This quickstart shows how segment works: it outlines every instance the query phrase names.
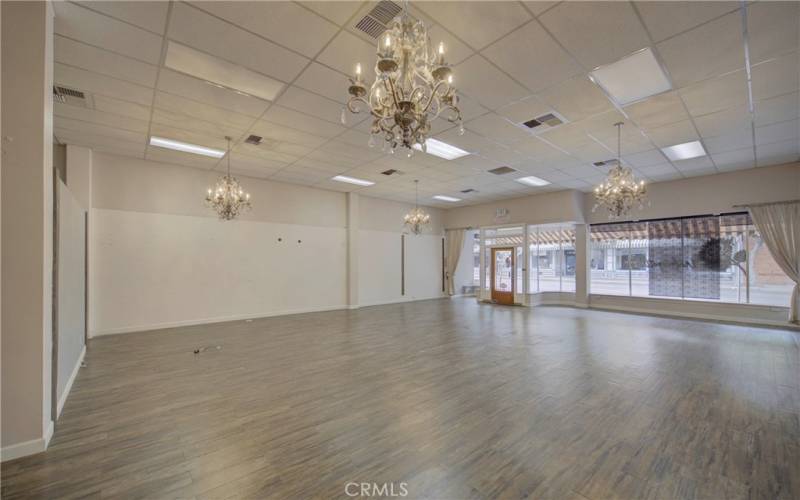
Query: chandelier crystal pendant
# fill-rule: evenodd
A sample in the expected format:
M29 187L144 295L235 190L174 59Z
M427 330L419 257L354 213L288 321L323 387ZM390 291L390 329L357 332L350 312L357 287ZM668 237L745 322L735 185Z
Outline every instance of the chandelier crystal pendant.
M235 177L231 176L230 169L231 143L231 137L226 137L228 145L226 156L227 156L227 174L220 178L217 182L215 187L207 189L207 195L205 201L208 206L216 211L220 219L225 220L232 220L245 211L250 210L251 206L250 199L250 194L245 192L241 185Z
M459 133L463 134L463 126L451 68L445 61L443 42L433 51L427 29L422 21L414 19L409 15L407 1L402 13L392 20L387 29L379 38L375 70L376 78L368 89L363 77L360 63L356 65L355 77L350 80L349 92L350 97L342 113L342 123L346 124L346 110L356 114L366 109L372 116L370 147L374 147L376 138L383 139L383 148L393 154L398 145L408 149L408 156L412 156L415 148L427 152L426 141L431 130L431 122L438 117L459 125Z
M647 190L643 180L636 181L630 168L622 166L621 157L621 133L622 121L614 124L618 130L618 154L616 164L608 173L606 180L594 189L594 194L596 202L592 211L594 212L601 206L608 210L610 219L620 218L628 214L634 206L641 210L644 206Z
M415 207L409 213L404 216L404 223L413 234L417 235L421 234L430 222L430 215L418 206L418 180L415 180Z

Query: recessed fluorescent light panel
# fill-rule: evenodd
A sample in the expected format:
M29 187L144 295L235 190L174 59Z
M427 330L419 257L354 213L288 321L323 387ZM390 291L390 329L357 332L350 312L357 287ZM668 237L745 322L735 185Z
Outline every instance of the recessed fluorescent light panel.
M196 154L216 158L221 158L225 155L225 151L193 144L183 142L155 136L151 136L149 144L155 146L173 150Z
M426 140L426 145L427 153L433 155L449 160L456 159L470 154L470 153L459 148L435 139L431 138ZM413 148L418 151L422 151L420 144L414 144Z
M457 202L461 201L461 199L444 195L434 195L433 198L439 200L449 202Z
M283 83L245 68L211 56L175 42L169 41L165 61L165 66L172 69L218 85L231 90L268 100L273 101L284 86Z
M338 175L334 177L333 176L332 180L340 182L348 183L361 186L370 186L376 184L370 181L351 177L340 175Z
M706 155L706 153L702 145L699 141L695 141L686 143L661 148L662 151L670 160L675 161L685 160Z
M530 186L539 187L551 184L549 181L533 176L528 176L516 179L516 181Z
M619 104L624 106L672 89L671 84L663 69L649 48L644 48L616 62L598 68L590 73L591 80L602 88Z

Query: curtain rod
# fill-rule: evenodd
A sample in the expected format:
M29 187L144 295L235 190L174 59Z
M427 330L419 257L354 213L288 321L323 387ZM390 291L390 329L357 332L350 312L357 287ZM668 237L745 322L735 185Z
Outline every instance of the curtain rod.
M796 199L794 200L789 200L774 202L752 203L749 204L733 205L733 208L743 208L763 206L777 204L787 204L800 203L800 199Z

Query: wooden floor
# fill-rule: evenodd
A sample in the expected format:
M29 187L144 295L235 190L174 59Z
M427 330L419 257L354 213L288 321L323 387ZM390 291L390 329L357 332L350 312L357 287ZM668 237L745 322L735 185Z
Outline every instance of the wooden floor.
M787 331L553 307L531 309L483 305L467 298L419 302L105 337L93 340L47 452L2 464L2 498L346 498L347 482L391 483L397 495L405 482L409 498L489 498L584 499L633 498L800 499L800 335Z

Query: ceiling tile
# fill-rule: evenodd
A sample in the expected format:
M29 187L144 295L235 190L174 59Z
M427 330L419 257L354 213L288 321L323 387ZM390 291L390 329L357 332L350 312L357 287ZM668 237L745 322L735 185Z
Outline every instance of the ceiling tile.
M582 73L582 69L572 59L544 30L537 22L530 22L482 51L487 58L517 80L526 86L532 92L540 91L557 83Z
M624 108L626 113L640 126L647 128L650 127L657 127L685 120L689 118L678 93L674 91L658 95L628 106Z
M308 63L308 59L192 7L182 3L174 3L170 20L169 33L170 38L220 58L286 82L293 80Z
M192 3L197 7L270 40L299 52L309 57L314 57L339 29L336 25L313 12L295 3L289 2L238 2L205 1Z
M588 69L614 62L649 45L648 37L629 2L563 2L538 18L560 43Z
M82 1L77 3L85 7L127 22L148 30L160 35L163 35L165 29L168 6L168 2L146 1L93 1Z
M278 104L287 108L313 115L323 120L337 124L340 124L340 114L343 106L340 103L307 91L295 86L289 86L276 102Z
M730 171L751 168L755 168L755 156L752 148L746 148L737 150L714 154L711 156L719 171Z
M340 134L346 130L340 125L319 119L278 105L274 105L267 110L262 119L266 121L282 125L322 137L326 137L330 138Z
M672 78L674 85L679 88L695 82L743 68L744 64L744 47L741 16L739 12L734 12L658 44L657 48Z
M149 120L150 112L150 107L130 102L99 95L93 95L94 107L96 110L141 120Z
M80 106L76 106L54 102L54 115L56 116L78 120L108 127L121 129L146 134L148 129L148 121L105 112Z
M715 154L746 148L753 148L753 136L752 129L741 128L733 132L719 136L702 138L708 153Z
M227 142L224 136L219 134L197 132L179 128L169 125L158 123L151 123L150 132L151 136L157 136L212 148L224 150L227 148ZM154 146L148 146L148 152L155 150L161 150L166 151L166 149ZM191 154L190 157L204 158L199 155Z
M747 86L745 72L742 70L723 76L705 81L680 90L679 92L684 101L689 112L693 116L699 116L719 111L728 108L747 105Z
M533 0L526 0L522 2L536 17L540 15L547 10L559 3L559 1Z
M348 75L355 75L356 66L360 62L366 84L371 85L374 80L373 69L375 60L376 47L367 43L358 37L346 31L341 31L317 58L319 62ZM343 92L347 91L346 84L342 84Z
M520 4L511 2L499 4L489 1L476 1L474 2L418 2L414 5L424 12L475 49L480 49L497 40L530 19L530 15Z
M148 147L146 155L146 159L151 161L174 164L187 166L195 168L211 169L217 164L218 160L216 159L194 154L186 153L162 148Z
M763 145L756 148L757 164L758 167L780 164L782 163L797 162L800 158L800 152L797 141L789 141L773 143L767 145Z
M761 126L800 118L800 94L797 92L754 102L755 111L755 125Z
M490 109L495 109L527 96L528 91L491 65L486 59L479 55L474 55L456 67L454 71L458 90L463 92L470 98Z
M686 160L674 161L673 163L677 169L683 173L694 171L704 171L713 170L714 166L711 160L708 156L700 157Z
M674 145L698 140L699 138L691 121L688 120L656 128L647 129L647 132L651 139L660 147L666 147Z
M764 1L751 3L748 7L747 19L748 29L748 35L751 63L754 64L785 53L797 50L800 45L800 3L793 1Z
M346 76L320 64L314 62L307 67L295 82L297 86L324 96L335 101L342 103L346 102L349 96L347 94L349 83Z
M763 145L774 143L790 141L800 142L800 135L798 135L798 120L791 121L762 126L755 129L755 133L757 149Z
M56 128L92 134L98 137L106 137L122 141L140 144L144 143L146 139L146 131L134 131L113 127L103 124L79 120L56 115L53 119L53 126Z
M642 1L635 4L643 19L651 35L656 42L688 30L739 8L740 2L722 1Z
M332 1L304 1L299 3L338 25L344 24L348 19L354 15L359 8L363 5L363 1L340 1L333 2Z
M800 76L798 70L798 56L800 52L797 52L778 58L770 60L752 67L752 76L753 98L759 100L797 91L800 87Z
M494 113L490 113L477 118L465 124L465 128L473 131L483 136L504 144L510 144L530 137L530 133L511 123L504 118Z
M578 76L536 95L539 99L554 108L571 122L576 122L588 117L611 109L612 105L603 92L585 76Z
M238 145L231 155L231 164L232 168L241 169L239 170L274 172L288 165L288 162L243 154L241 152L242 148Z
M520 124L553 111L551 108L534 96L529 97L516 101L498 109L497 113L505 117L515 123Z
M289 143L273 138L268 137L258 146L246 143L241 143L236 146L236 152L261 160L266 160L267 164L272 165L276 165L287 164L298 160L299 156L308 154L312 148L306 148L298 155L292 155L291 148L302 147L295 144Z
M266 101L234 92L208 83L195 78L162 68L159 76L158 89L175 95L189 98L213 106L233 111L240 114L255 117L261 116L268 104Z
M660 150L654 149L633 154L623 154L623 161L638 169L661 164L667 161L665 157Z
M56 35L54 39L54 61L73 66L152 88L155 84L157 72L157 67L146 63L97 48Z
M113 152L119 154L124 154L128 156L143 157L146 145L144 139L133 142L123 140L90 132L54 127L54 134L59 141L63 144L71 144L87 146L97 151Z
M164 92L156 91L155 107L158 108L211 122L217 122L231 128L242 130L246 130L254 121L254 117L243 115L232 111Z
M253 125L249 132L260 136L271 141L284 142L295 144L311 148L315 148L320 146L329 139L304 132L295 129L270 122L260 120Z
M55 11L55 19L54 32L59 34L127 56L153 64L159 63L163 38L159 36L69 2L56 2L53 4Z
M743 129L751 130L751 117L747 106L740 106L705 115L695 118L695 123L700 134L704 137L712 137L734 133Z
M462 62L469 57L474 54L474 50L470 47L461 41L439 24L432 24L428 26L429 37L432 43L437 48L440 42L444 44L445 50L445 62L451 65L456 65Z
M153 111L152 118L152 123L159 124L211 137L219 137L223 138L227 136L237 138L243 134L245 129L231 126L218 120L210 121L201 120L195 117L186 115L181 112L176 112L168 110L160 109L156 107Z
M68 87L92 94L97 94L129 101L144 105L150 106L153 98L153 90L146 87L65 65L58 63L54 63L54 84Z

